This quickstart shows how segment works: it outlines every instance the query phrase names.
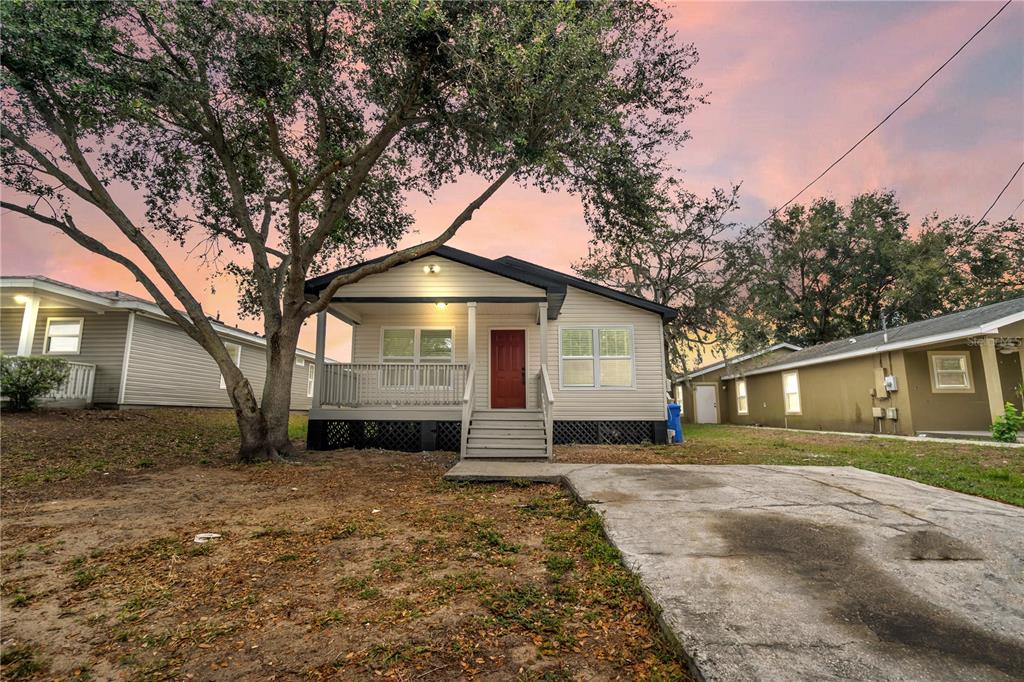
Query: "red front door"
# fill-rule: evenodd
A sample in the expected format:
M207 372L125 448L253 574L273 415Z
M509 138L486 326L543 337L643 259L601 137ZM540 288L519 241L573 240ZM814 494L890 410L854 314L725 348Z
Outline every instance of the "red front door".
M526 360L525 330L491 330L490 343L491 408L526 408L525 368Z

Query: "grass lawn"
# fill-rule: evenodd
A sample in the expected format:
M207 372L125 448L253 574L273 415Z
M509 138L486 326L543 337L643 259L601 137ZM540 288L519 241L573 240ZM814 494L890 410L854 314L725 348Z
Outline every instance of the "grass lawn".
M930 441L905 440L854 436L840 436L801 431L750 428L726 425L684 425L686 442L680 445L660 446L572 446L556 448L556 460L563 462L700 464L761 464L853 466L1024 507L1024 448L1009 448Z
M617 552L603 539L599 520L555 485L452 485L439 479L454 457L451 453L407 454L375 451L310 453L304 466L233 464L234 430L231 414L219 411L155 410L142 412L81 412L4 415L0 435L3 449L2 582L4 625L0 674L4 679L354 679L449 680L687 679L680 660L658 630L635 578L620 565ZM192 542L201 531L223 536L205 545ZM301 438L305 420L296 418L294 434Z

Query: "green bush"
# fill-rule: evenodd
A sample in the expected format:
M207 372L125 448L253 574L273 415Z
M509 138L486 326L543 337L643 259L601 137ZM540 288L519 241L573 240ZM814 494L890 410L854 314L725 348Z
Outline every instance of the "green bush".
M1006 402L1005 407L1005 411L1003 415L995 420L991 427L992 436L996 441L1012 443L1017 442L1018 432L1024 428L1024 415L1016 409L1013 403Z
M9 400L9 408L15 410L27 410L35 407L40 398L58 389L68 377L70 370L68 363L61 358L49 357L26 357L1 355L0 360L0 395Z

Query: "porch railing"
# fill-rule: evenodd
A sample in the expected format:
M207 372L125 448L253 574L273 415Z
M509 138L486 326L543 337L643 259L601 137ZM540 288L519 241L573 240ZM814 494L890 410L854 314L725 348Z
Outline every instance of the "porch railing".
M94 364L74 362L68 362L69 374L63 385L44 398L46 402L69 401L82 401L86 403L92 403L96 368Z
M358 407L371 406L432 406L461 405L467 380L468 364L441 363L332 363L324 365L320 393L322 406Z
M550 378L546 365L542 365L538 377L538 396L542 411L544 423L546 446L546 455L550 459L553 453L553 412L554 396Z

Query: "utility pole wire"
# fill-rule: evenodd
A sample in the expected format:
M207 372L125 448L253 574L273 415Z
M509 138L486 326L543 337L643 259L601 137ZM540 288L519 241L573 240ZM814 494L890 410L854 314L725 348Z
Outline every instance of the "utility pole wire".
M1023 204L1024 206L1024 199L1022 199L1016 206L1008 215L1007 218L1012 218L1016 212L1020 209Z
M771 214L755 227L760 227L773 218L778 212L782 211L847 157L861 144L874 133L917 94L940 72L951 62L983 31L1011 4L1012 0L1007 0L1004 5L925 80L908 96L876 125L822 172L779 208L773 210Z
M971 232L975 231L985 220L988 215L1022 169L1024 169L1024 162L1021 162L1005 185L1000 191L989 207L971 229ZM1020 204L1016 207L1019 208ZM1017 210L1015 207L1014 212ZM1010 215L1012 216L1012 211Z

